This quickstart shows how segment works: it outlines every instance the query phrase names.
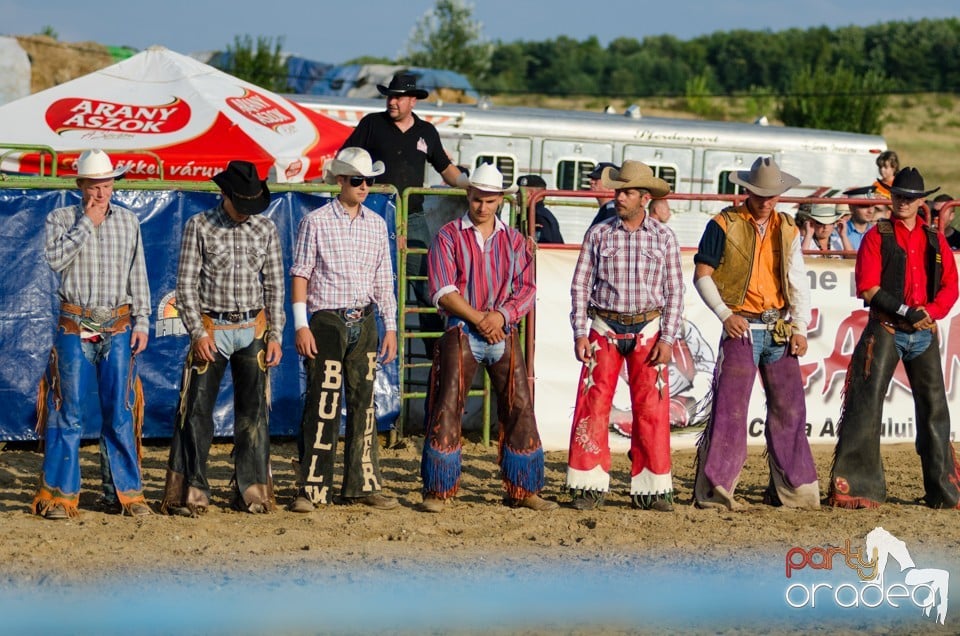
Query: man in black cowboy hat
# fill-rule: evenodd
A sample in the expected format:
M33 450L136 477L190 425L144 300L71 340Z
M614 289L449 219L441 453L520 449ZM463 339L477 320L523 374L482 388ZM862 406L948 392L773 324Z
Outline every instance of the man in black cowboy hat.
M214 433L213 410L226 365L230 363L234 389L234 423L235 445L232 455L235 463L233 503L237 509L258 513L271 511L275 506L270 464L268 417L268 368L280 363L282 334L285 320L283 267L278 233L272 220L259 215L269 206L270 192L252 162L232 160L226 169L212 178L222 191L222 205L191 217L184 226L176 288L176 307L192 342L185 363L161 511L193 517L208 508L210 490L206 475L206 461Z
M838 438L831 474L828 503L843 508L877 508L885 501L886 491L880 449L882 406L898 360L902 360L915 402L916 448L921 460L926 505L932 508L960 508L960 476L950 438L950 422L935 320L944 319L958 298L958 271L945 237L917 214L924 197L940 189L926 191L922 176L917 169L908 167L897 173L890 188L893 217L879 221L864 237L856 260L856 292L870 309L869 320L852 355L847 375L843 407L838 426Z

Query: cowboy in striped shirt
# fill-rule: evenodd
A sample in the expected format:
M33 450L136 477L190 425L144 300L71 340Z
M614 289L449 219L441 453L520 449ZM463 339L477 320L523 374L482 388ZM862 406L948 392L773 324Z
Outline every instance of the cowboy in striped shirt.
M570 319L574 330L576 358L583 364L571 432L566 485L573 495L573 508L589 511L602 505L610 482L609 414L620 368L626 362L632 404L631 465L630 491L634 508L671 512L673 495L670 452L669 401L666 365L671 361L673 344L678 334L683 306L683 287L679 245L673 231L644 210L653 198L666 196L671 188L640 161L626 161L620 169L605 167L601 179L604 189L615 191L616 216L591 227L585 236L571 286L572 308Z
M341 394L345 395L347 415L341 500L387 511L400 505L397 499L383 495L374 401L374 382L378 359L387 365L395 359L397 350L397 305L388 235L385 220L363 204L376 177L384 173L384 162L373 163L369 153L361 148L343 148L326 168L325 182L339 185L342 191L329 203L305 216L299 224L293 264L291 290L298 353L305 358L307 386L299 443L299 489L290 511L304 513L312 511L316 504L330 503L341 416ZM374 313L378 307L386 332L378 353L378 329Z
M45 449L40 488L33 501L32 511L48 519L64 519L78 515L80 481L79 446L83 430L84 399L90 385L96 387L101 402L101 464L105 505L110 508L120 507L123 513L139 516L151 514L143 496L137 437L142 421L142 388L136 371L135 356L147 347L149 324L150 296L139 223L134 213L110 203L114 183L126 170L114 168L107 154L100 150L87 150L79 156L77 181L83 203L53 210L46 220L45 258L53 270L60 274L61 312L48 375L41 384L40 409Z
M176 291L177 310L192 341L185 363L161 510L169 514L193 516L207 511L210 489L206 474L206 461L214 433L213 410L226 366L230 365L234 389L234 445L233 507L253 513L267 513L275 508L270 459L268 408L269 368L278 365L282 356L281 341L285 317L283 305L284 283L279 236L273 221L260 215L270 204L270 195L266 182L260 179L255 166L248 161L231 161L226 169L212 178L222 192L222 205L191 217L183 228Z
M467 187L468 213L440 228L428 253L428 282L432 300L446 318L446 331L435 349L421 471L423 482L423 511L439 513L458 490L461 472L461 418L466 395L479 363L486 367L498 398L500 429L500 468L508 505L542 511L558 508L557 503L539 497L544 484L544 455L536 424L517 327L534 303L535 287L531 249L521 233L506 226L498 217L504 194L516 192L516 186L504 189L502 173L488 163L477 167Z

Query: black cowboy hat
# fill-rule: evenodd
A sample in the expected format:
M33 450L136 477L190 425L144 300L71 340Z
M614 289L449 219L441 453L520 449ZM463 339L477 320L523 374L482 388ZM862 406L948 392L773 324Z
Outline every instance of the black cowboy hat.
M424 99L428 97L428 91L418 88L416 84L416 76L409 73L398 73L393 76L388 86L378 84L377 88L380 93L385 96L412 96L418 99Z
M212 181L218 185L226 196L230 199L238 213L249 216L261 213L270 205L270 194L266 181L260 179L254 164L246 161L234 160L228 164L227 169L212 177Z
M517 179L517 185L521 187L536 188L546 188L547 185L544 179L538 175L524 175Z
M926 191L923 177L916 168L909 167L905 167L896 174L892 185L890 189L891 194L895 194L908 199L914 199L926 197L940 189L939 187Z

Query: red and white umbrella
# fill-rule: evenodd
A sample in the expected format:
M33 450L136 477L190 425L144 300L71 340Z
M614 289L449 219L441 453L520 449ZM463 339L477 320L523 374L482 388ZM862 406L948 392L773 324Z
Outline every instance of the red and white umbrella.
M74 176L77 158L84 148L106 149L115 164L131 166L126 177L136 179L160 178L171 180L207 180L226 167L229 160L242 159L255 163L262 178L270 173L277 182L302 182L322 177L323 163L334 155L352 130L348 126L303 108L288 99L185 56L160 47L152 47L127 60L0 107L0 170L26 174L51 174L50 154L16 148L24 146L47 146L58 152L57 176Z

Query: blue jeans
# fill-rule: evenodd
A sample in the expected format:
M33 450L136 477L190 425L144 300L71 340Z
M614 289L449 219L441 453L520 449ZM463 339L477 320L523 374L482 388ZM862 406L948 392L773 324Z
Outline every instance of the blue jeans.
M758 367L772 363L782 358L786 350L788 343L780 344L775 343L773 339L773 331L766 328L766 325L758 321L748 321L750 324L750 337L752 345L754 365Z
M908 333L901 331L896 331L894 335L894 344L897 350L898 355L904 362L908 362L916 358L927 350L931 343L933 336L933 331L929 330L925 330L912 333Z
M490 365L498 361L502 358L506 348L506 341L502 341L498 343L490 343L483 337L476 333L475 328L470 324L459 318L450 317L447 321L447 329L455 328L458 324L462 326L463 332L467 337L470 348L474 358L478 363ZM508 334L510 330L509 325L505 325L504 330Z

